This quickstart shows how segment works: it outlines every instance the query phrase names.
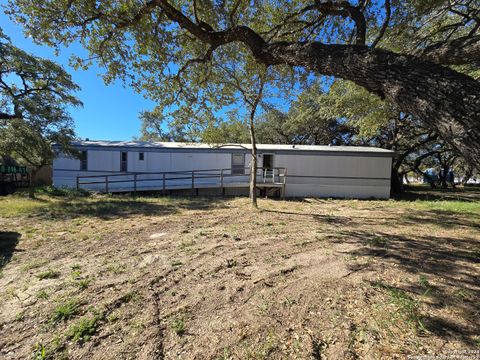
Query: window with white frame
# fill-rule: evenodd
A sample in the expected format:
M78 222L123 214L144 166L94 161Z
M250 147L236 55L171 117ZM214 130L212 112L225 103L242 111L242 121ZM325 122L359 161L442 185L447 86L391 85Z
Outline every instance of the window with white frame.
M238 154L232 154L231 163L232 175L238 175L245 174L245 155L241 153L236 153Z

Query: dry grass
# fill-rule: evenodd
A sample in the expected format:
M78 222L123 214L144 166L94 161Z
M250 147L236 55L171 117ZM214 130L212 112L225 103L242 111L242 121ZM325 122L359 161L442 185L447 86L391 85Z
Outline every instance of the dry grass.
M247 199L191 199L106 197L58 197L43 195L35 202L16 196L0 199L0 269L0 357L7 359L30 358L57 358L246 359L306 359L403 358L408 354L440 353L455 349L472 349L480 346L478 328L480 284L480 193L475 191L444 194L418 191L396 201L319 200L289 201L260 200L260 211L251 212Z

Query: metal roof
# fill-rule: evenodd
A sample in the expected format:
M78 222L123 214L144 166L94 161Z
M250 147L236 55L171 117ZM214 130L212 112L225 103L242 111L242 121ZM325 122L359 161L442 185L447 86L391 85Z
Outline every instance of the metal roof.
M152 149L159 149L192 150L199 149L210 150L221 149L225 150L244 149L251 149L251 144L219 144L197 143L171 142L156 142L134 141L116 141L94 140L74 141L73 146L84 147L123 148ZM356 146L305 145L268 144L257 144L257 149L263 151L287 151L292 152L297 151L302 152L306 151L317 152L337 152L360 153L372 153L393 156L394 151L376 147Z

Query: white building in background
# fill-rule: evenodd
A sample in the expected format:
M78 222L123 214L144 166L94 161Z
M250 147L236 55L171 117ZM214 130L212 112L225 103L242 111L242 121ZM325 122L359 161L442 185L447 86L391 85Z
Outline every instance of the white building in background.
M202 195L221 190L228 195L240 194L247 190L251 157L249 144L232 144L220 146L208 144L163 142L109 141L80 141L73 144L81 153L80 159L69 157L59 154L53 164L53 185L59 187L81 188L110 192L152 190L165 190L171 192L177 190L194 190ZM285 197L333 197L356 198L388 198L390 194L390 180L393 151L371 147L297 145L280 145L258 144L258 185L263 186L282 187Z

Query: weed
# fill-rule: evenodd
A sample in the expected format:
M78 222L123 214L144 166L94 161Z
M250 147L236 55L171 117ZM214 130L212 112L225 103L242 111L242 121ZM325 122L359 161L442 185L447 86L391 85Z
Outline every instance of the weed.
M51 320L52 323L55 324L61 321L65 321L71 318L77 314L78 312L78 308L79 306L77 301L75 300L71 300L64 303L59 304L55 307Z
M391 320L395 321L399 320L403 321L409 325L415 330L426 332L426 329L423 324L422 320L422 316L420 312L420 302L415 300L407 294L404 290L387 285L380 282L376 282L373 287L383 290L389 295L390 303L396 306L397 310L391 314Z
M174 267L181 266L184 264L180 261L176 260L172 262L171 265L172 266Z
M230 354L230 352L228 348L224 348L223 350L223 354L216 359L219 360L228 360L232 358Z
M234 259L228 259L227 258L226 263L227 268L231 268L237 266L237 261Z
M266 302L262 302L259 306L259 310L263 313L267 313L269 308L269 304Z
M113 313L109 315L107 319L110 323L117 321L119 319L119 315L115 313Z
M48 263L47 261L43 260L37 260L24 264L21 268L21 269L23 272L27 272L30 270L38 268Z
M473 297L471 293L471 292L465 289L459 289L455 291L454 295L459 298L463 300L467 300L472 298Z
M41 290L36 293L36 297L39 299L47 300L49 297L48 293L44 290Z
M36 275L37 278L41 280L48 279L54 279L59 277L60 273L59 271L55 270L49 268L48 270L40 273Z
M76 280L78 280L81 276L81 271L79 270L73 270L71 273L71 277Z
M421 275L419 278L419 282L421 286L426 288L430 285L427 278L425 277L427 276Z
M20 312L16 314L15 318L16 319L14 320L19 322L24 320L25 318L25 313L24 311L20 311Z
M91 317L93 318L85 317L81 318L79 321L74 324L72 324L69 328L67 335L69 338L76 342L85 342L90 340L91 336L95 334L96 330L97 330L98 320L97 316Z
M124 273L125 271L125 266L120 264L113 264L111 265L110 265L105 269L109 272L114 273L112 274L117 274Z
M90 284L93 280L89 278L84 278L86 279L79 279L75 284L82 290L86 289Z
M36 343L34 351L34 355L33 359L36 360L43 360L47 358L47 356L46 349L44 345L40 343Z
M372 246L385 248L388 244L388 239L384 237L376 235L374 235L366 241L367 245Z
M131 290L133 291L128 292L123 296L120 298L121 302L127 303L133 301L135 301L141 299L141 295L137 292L139 291Z
M286 298L283 303L285 307L290 307L295 304L296 304L296 300L292 298Z
M183 319L174 319L171 324L171 327L174 332L179 336L180 336L184 335L185 331L185 324Z

